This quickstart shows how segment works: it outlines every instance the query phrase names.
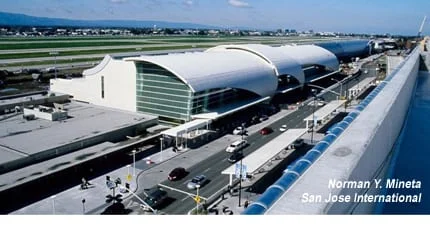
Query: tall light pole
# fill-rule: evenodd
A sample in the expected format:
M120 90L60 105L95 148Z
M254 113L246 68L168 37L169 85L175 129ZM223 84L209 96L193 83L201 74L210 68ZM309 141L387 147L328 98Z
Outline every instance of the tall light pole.
M340 83L340 97L341 99L343 95L342 94L342 87L343 83L340 81L336 79L332 78L330 79L338 83Z
M242 180L242 169L243 163L242 165L242 160L243 156L240 161L240 172L239 179L240 177L239 186L239 199L238 206L241 207L241 194L242 184L241 186Z
M53 214L55 215L56 214L55 205L55 201L56 195L53 195L50 197L52 202L52 206Z
M132 150L133 156L133 177L135 177L135 167L136 169L135 162L135 158L136 150L134 150L136 149Z
M163 156L162 154L163 148L163 137L160 137L160 164L163 160Z
M311 89L311 92L313 96L314 100L312 116L312 125L311 140L311 145L313 142L313 137L315 122L315 115L316 99L316 94L317 90L315 89Z
M242 128L241 135L241 140L244 140L244 135L246 131L245 130L245 123L243 123L241 124Z
M196 200L195 198L196 202L196 215L198 215L199 205L199 201L200 199L199 194L199 190L200 186L198 183L196 186L197 191L196 196Z
M56 62L56 58L59 53L57 51L53 51L48 54L53 55L54 55L54 67L55 79L57 79L57 73Z
M83 215L85 215L85 202L86 202L85 198L82 199L83 211Z
M127 170L126 180L129 182L132 180L129 180L130 178L130 169L131 165L130 164L126 166Z

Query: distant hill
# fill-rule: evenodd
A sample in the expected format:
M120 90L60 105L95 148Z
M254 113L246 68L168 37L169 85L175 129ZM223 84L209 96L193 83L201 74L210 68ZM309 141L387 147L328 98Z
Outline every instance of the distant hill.
M17 26L54 26L77 27L105 27L138 28L150 28L155 25L159 28L188 28L197 29L195 28L204 29L220 29L221 27L206 25L190 23L173 22L159 21L146 21L124 20L77 20L56 18L38 17L21 14L12 13L0 12L0 25Z

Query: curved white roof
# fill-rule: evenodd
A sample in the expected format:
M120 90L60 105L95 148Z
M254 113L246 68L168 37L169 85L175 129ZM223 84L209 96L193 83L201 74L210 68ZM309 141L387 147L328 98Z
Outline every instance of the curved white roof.
M205 51L208 52L228 50L236 50L246 52L257 56L266 62L270 64L274 68L277 75L290 75L294 77L301 83L305 83L305 77L303 71L299 62L287 54L281 49L277 47L272 47L267 45L257 44L246 44L242 45L222 45L211 48Z
M296 59L302 66L307 65L319 65L324 66L334 71L339 69L339 63L337 57L331 52L321 47L313 45L299 45L297 46L285 45L279 47L288 55L292 58Z
M94 75L98 73L103 70L110 61L113 58L109 55L105 55L105 56L101 62L97 65L94 67L83 71L83 75L86 76Z
M133 58L126 58L125 61L143 61L153 63L168 70L174 74L191 88L195 92L202 91L214 88L234 88L247 90L264 97L274 95L277 88L277 78L275 73L271 66L255 56L238 51L215 51L211 52L201 52L163 55L157 56L144 56Z

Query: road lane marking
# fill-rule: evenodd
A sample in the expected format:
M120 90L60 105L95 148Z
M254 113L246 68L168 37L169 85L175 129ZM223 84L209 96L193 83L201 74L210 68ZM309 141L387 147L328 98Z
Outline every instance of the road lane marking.
M207 168L207 169L202 172L204 173L208 172L208 171L212 168Z
M188 199L189 198L191 197L189 196L187 196L182 199L180 200L183 201L184 201Z
M195 194L186 192L179 189L168 186L160 183L160 184L157 185L163 188L169 189L173 191L174 191L187 195L189 197L193 197L197 196ZM200 196L201 199L206 200L208 199L202 196Z

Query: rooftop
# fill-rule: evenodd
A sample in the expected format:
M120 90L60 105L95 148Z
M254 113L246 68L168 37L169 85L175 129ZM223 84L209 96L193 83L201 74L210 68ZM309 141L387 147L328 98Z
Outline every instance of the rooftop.
M0 163L20 158L60 146L79 141L113 130L133 125L154 119L155 117L147 115L116 110L106 108L87 104L72 102L64 105L64 109L68 111L69 118L62 121L50 121L42 119L38 119L26 121L20 113L0 121Z

